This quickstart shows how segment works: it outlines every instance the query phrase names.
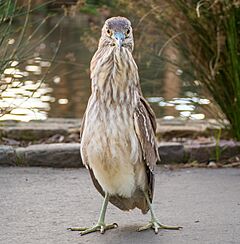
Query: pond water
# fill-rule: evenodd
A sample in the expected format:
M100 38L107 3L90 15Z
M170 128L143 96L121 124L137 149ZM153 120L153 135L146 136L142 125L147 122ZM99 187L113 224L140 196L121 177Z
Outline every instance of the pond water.
M79 15L73 18L69 17L65 17L58 28L45 40L39 43L33 51L33 55L23 63L16 61L11 62L11 66L6 68L0 80L10 83L6 89L2 91L0 103L0 107L11 110L12 111L0 117L1 120L12 119L26 121L34 119L45 119L49 117L79 118L83 116L90 93L89 64L92 56L97 47L98 39L100 35L100 29L103 23L103 19L95 19L85 15ZM158 117L169 119L177 117L193 119L202 119L212 117L207 111L210 101L201 93L197 83L191 85L189 77L179 68L167 62L158 55L156 49L160 50L164 43L160 41L152 43L148 42L144 45L144 40L151 40L151 33L146 34L143 39L139 29L136 27L135 36L135 47L134 56L138 65L143 93L150 103ZM39 30L36 36L36 39L48 34L57 22L59 18L50 18ZM52 65L49 60L53 57L59 42L61 40L59 51ZM173 56L178 56L174 48L168 47L166 52ZM36 25L29 25L28 36L35 30ZM14 38L9 40L9 46L15 42ZM51 65L49 73L46 73ZM42 17L38 16L39 22ZM161 35L158 40L162 40ZM46 79L42 80L43 75ZM137 26L136 22L133 25Z

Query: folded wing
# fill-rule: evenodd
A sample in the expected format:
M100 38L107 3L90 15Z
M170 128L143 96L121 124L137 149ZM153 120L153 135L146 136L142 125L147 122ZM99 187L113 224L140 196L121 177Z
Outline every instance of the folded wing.
M153 111L147 102L143 97L140 97L140 98L134 113L134 121L135 131L141 146L142 152L143 161L146 163L146 169L148 178L149 192L150 199L152 200L153 196L154 184L154 168L156 164L156 163L159 159L159 157L157 145L155 137L156 129L156 123L155 116Z

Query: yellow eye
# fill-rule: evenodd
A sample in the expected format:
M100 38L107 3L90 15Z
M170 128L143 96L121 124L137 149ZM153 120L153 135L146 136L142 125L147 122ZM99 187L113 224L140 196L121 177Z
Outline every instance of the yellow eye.
M111 33L110 29L107 29L107 34L110 35L111 35Z
M127 36L128 35L130 34L130 30L129 28L126 32Z

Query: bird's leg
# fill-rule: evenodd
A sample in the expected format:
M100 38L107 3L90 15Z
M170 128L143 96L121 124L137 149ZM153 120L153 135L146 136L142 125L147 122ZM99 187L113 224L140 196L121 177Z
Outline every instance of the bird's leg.
M100 214L97 224L93 226L88 228L84 227L72 227L68 228L69 230L74 231L80 231L80 234L83 235L93 232L98 231L102 234L107 230L112 229L117 227L119 226L115 223L107 225L105 223L105 216L108 203L109 199L109 194L107 193L105 193L105 197L103 203Z
M157 220L153 211L152 206L148 195L145 191L144 194L146 198L149 208L151 215L151 219L148 224L144 226L139 228L138 231L141 231L146 230L151 228L154 229L155 233L157 234L160 228L161 229L178 230L182 228L183 227L177 226L169 226L162 224Z

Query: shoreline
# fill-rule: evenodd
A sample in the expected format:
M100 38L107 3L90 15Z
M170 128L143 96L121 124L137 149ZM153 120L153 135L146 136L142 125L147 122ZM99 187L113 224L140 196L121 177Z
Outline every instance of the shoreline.
M0 121L0 137L2 144L0 147L0 166L32 166L74 168L79 167L83 167L80 154L79 131L81 119L69 119L55 118L42 121L19 122L13 121ZM197 121L170 120L157 119L157 138L161 160L160 164L166 165L177 164L187 167L216 167L227 167L225 164L230 162L235 167L240 167L240 142L229 139L223 139L217 140L214 136L216 132L221 131L222 135L226 134L219 123L213 120Z

